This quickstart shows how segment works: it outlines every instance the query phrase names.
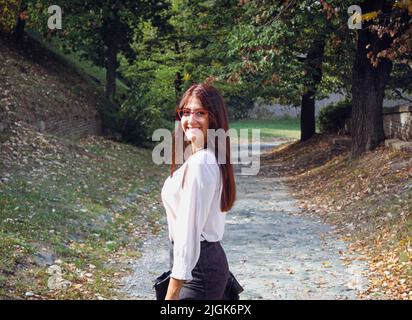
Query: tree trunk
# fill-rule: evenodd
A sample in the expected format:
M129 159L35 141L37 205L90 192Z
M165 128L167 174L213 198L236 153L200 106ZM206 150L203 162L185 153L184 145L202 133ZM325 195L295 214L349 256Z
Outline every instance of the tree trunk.
M118 55L119 45L118 47L119 28L120 22L118 16L114 14L114 18L104 23L109 27L105 28L106 32L105 39L105 44L107 48L106 55L106 87L105 94L107 99L114 101L116 90L116 74L118 66L117 53Z
M181 98L182 88L183 82L183 78L182 73L183 72L179 71L177 72L176 73L176 77L174 82L175 90L176 97L177 101ZM175 42L175 50L177 54L180 54L181 52L179 45L179 44L176 40Z
M21 43L22 43L24 36L24 32L26 21L21 19L19 16L15 30L15 34L16 42L20 44Z
M306 93L302 95L301 106L300 127L301 125L301 136L300 141L303 142L311 138L315 133L316 128L315 123L315 101L313 97L315 92L311 91L307 91Z
M301 131L301 136L300 141L303 142L311 138L316 133L315 118L315 100L314 95L316 94L317 88L322 79L322 66L326 37L326 32L320 32L313 42L306 57L306 70L309 81L306 92L302 95L301 104L301 115L300 119Z
M20 4L16 26L14 31L14 35L17 43L20 44L23 42L24 37L24 33L27 17L27 5L23 3Z
M370 51L375 55L382 50L389 47L391 42L390 38L386 36L379 38L377 34L369 29L367 23L366 22L358 32L357 50L353 70L352 93L352 111L351 134L352 138L351 147L351 158L356 158L366 151L372 150L378 146L384 139L382 107L383 103L385 87L388 81L392 67L392 62L384 58L379 60L378 66L373 66L367 56ZM362 8L362 13L364 13L381 10L385 10L385 0L367 0Z

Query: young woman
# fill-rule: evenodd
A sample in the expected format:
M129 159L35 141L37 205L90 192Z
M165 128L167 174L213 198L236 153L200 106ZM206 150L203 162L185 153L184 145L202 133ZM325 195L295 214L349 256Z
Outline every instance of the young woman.
M216 143L215 138L208 134L208 129L223 129L225 133L228 129L228 119L226 107L222 97L213 86L205 84L194 84L186 91L181 100L176 112L176 119L181 121L179 125L187 140L183 147L190 145L191 154L181 167L175 171L177 153L173 152L171 174L165 182L162 191L162 200L166 210L171 246L171 260L172 272L165 300L188 299L200 300L205 299L217 300L222 299L229 274L228 262L224 251L220 243L223 237L226 212L230 210L236 198L235 183L233 169L230 159L230 139L225 137L225 143ZM224 154L225 161L220 160L218 153ZM177 146L177 136L175 131L174 146Z

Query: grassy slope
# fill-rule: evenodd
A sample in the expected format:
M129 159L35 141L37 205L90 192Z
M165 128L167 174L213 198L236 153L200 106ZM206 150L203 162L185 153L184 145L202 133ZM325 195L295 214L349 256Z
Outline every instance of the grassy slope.
M16 47L4 38L0 36L0 105L2 116L14 120L21 120L32 123L40 119L66 119L74 115L83 116L92 115L101 101L101 89L93 82L87 80L87 76L81 71L74 69L60 57L44 48L38 43L30 39L27 40L23 49Z
M72 69L71 65L34 43L27 44L30 51L20 51L0 38L0 102L2 119L10 121L11 127L0 136L0 298L32 298L36 299L55 298L86 299L117 298L116 285L122 274L127 271L127 263L139 256L139 245L149 232L158 232L160 227L159 220L163 214L159 205L159 191L165 170L153 165L150 151L95 137L78 140L70 140L36 132L28 123L45 118L64 118L73 114L93 112L102 94L101 89L83 75L81 71ZM48 267L35 264L36 255L42 252L54 255L55 263L61 267L63 278L71 282L70 288L52 291L48 287Z
M79 55L73 52L71 53L66 53L62 52L59 48L58 41L52 38L49 42L43 42L41 37L34 31L30 31L29 33L32 38L40 42L51 52L60 58L72 68L79 71L83 72L87 76L95 82L98 83L100 88L103 89L105 84L106 78L106 70L103 68L95 65L89 61L84 59L81 59ZM126 95L128 89L127 85L123 82L117 78L116 83L116 91L118 95Z
M35 139L36 133L25 130L25 136L32 138L31 146L35 145L37 150L45 151L37 154L36 163L30 163L20 168L14 168L5 175L8 180L0 185L2 196L0 204L0 268L2 272L0 278L4 285L0 296L23 297L26 291L32 291L40 298L92 298L99 294L107 298L115 295L111 290L117 281L112 278L120 267L105 264L113 254L121 254L122 259L128 256L135 256L138 246L148 232L158 232L161 214L158 195L163 178L151 161L150 151L98 138L90 137L77 142L70 142L65 145L51 137L42 135ZM54 254L63 270L64 278L69 280L74 284L67 290L54 292L47 289L47 268L33 265L35 254L43 251ZM28 157L33 153L28 151L21 159ZM23 136L17 131L18 140ZM85 278L83 273L89 273L89 277ZM44 149L44 145L49 146L48 150ZM90 271L90 265L95 266Z

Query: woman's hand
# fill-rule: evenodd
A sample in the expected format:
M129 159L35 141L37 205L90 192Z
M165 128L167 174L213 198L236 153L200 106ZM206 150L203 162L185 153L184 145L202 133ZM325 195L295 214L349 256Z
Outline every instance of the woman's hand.
M170 280L165 300L179 300L179 297L181 288L185 282L185 280L181 280L177 279L171 277Z

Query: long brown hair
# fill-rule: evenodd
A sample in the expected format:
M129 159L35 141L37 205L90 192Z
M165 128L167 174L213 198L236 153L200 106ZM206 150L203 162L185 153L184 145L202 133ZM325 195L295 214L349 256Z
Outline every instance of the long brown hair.
M197 98L201 103L202 107L208 110L209 124L208 129L223 129L226 134L229 129L227 107L221 95L217 89L211 85L203 83L201 84L194 84L185 92L176 111L176 120L179 120L177 113L178 111L186 106L192 97ZM227 135L226 137L225 163L219 163L220 170L222 178L222 189L220 209L224 212L229 211L232 207L236 199L236 191L233 167L231 162L230 139ZM173 174L176 164L175 146L177 145L175 132L173 137L171 175ZM215 144L214 152L217 160L218 158L218 144ZM183 145L184 149L191 143L186 141Z

